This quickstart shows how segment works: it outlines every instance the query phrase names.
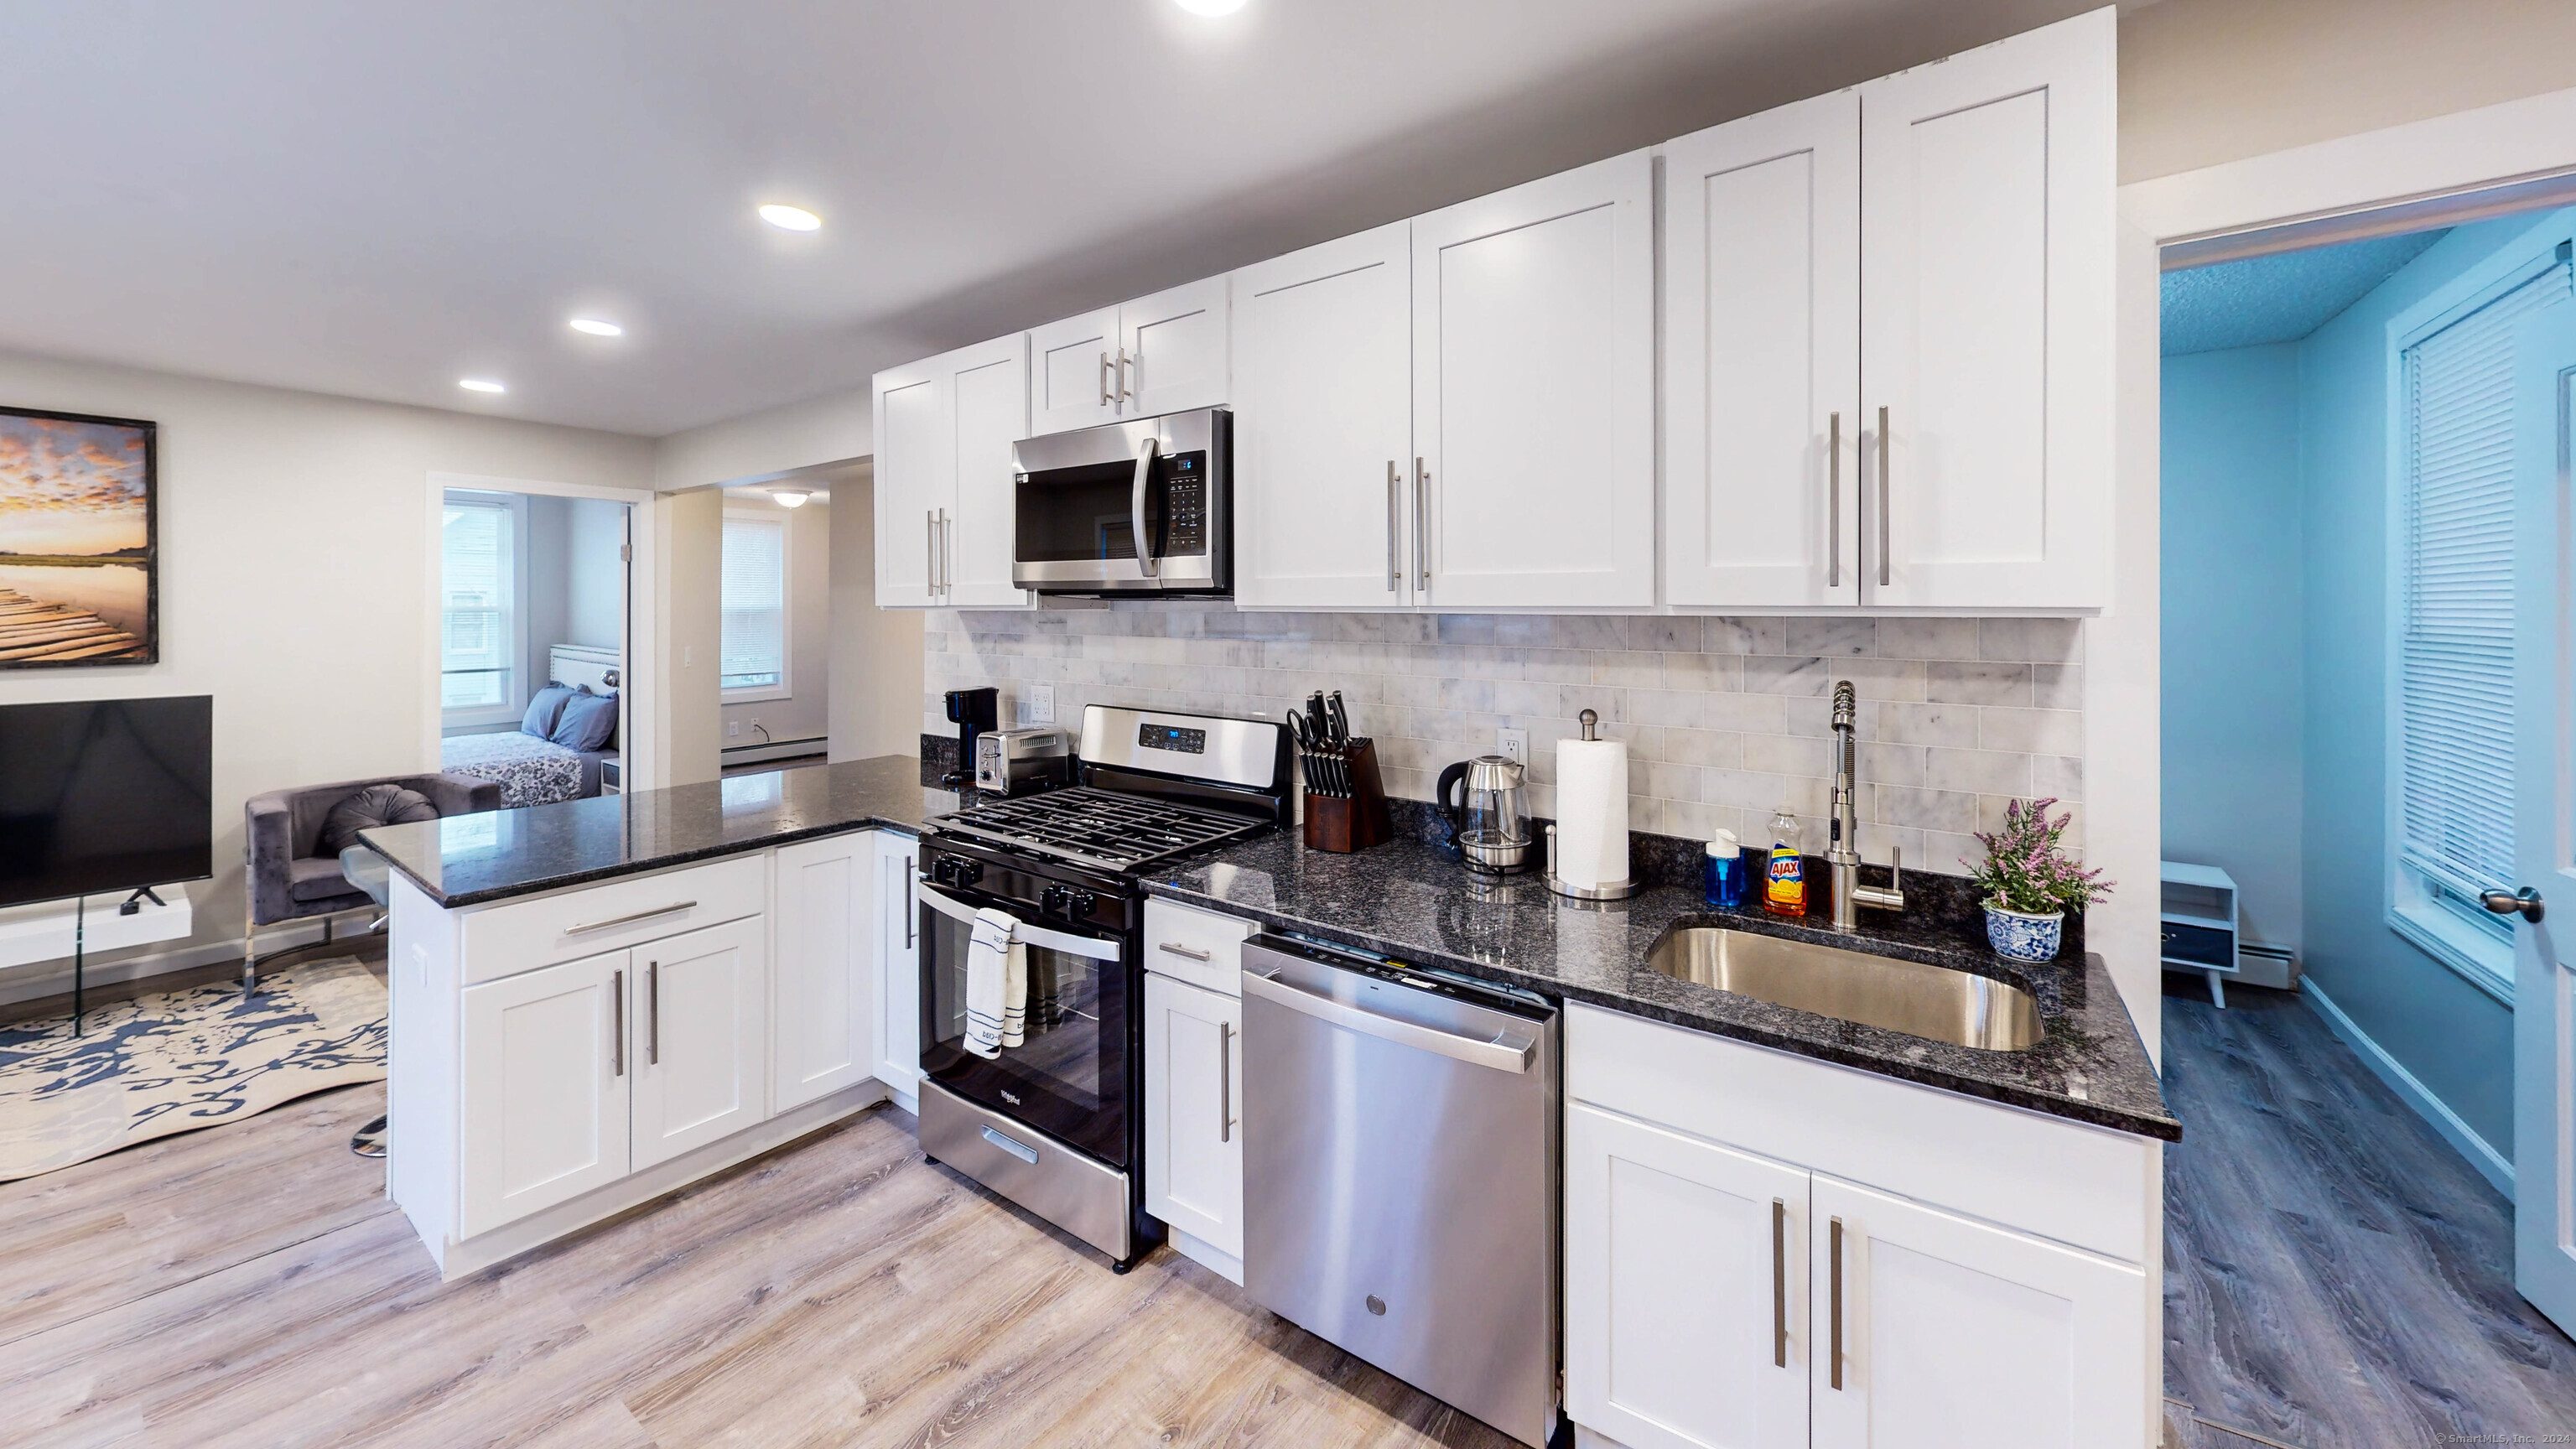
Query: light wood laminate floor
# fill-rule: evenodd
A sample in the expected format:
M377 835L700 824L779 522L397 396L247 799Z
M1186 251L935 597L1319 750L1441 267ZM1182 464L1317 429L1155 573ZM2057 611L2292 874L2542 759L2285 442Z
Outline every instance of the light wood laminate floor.
M407 1222L381 1198L381 1166L348 1153L349 1133L383 1108L380 1085L319 1095L237 1124L164 1140L0 1189L0 1443L41 1445L694 1446L1431 1446L1502 1449L1509 1441L1253 1306L1235 1287L1164 1249L1127 1275L922 1157L903 1115L880 1108L566 1242L444 1286Z

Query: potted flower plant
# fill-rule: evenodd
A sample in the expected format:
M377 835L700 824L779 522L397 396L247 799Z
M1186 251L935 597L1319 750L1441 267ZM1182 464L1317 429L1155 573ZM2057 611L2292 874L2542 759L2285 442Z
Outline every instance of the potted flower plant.
M2065 913L2110 895L2113 883L2102 879L2100 869L2086 870L2059 845L2072 816L2062 813L2052 821L2047 813L2055 798L2009 802L2001 830L1975 835L1987 849L1984 861L1970 868L1983 900L1990 943L1997 954L2009 960L2037 963L2053 960L2061 949Z

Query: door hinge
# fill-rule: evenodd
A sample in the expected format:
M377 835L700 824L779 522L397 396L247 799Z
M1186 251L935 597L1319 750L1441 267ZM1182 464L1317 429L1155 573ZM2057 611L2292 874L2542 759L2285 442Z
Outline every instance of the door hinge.
M631 545L621 544L620 553L621 562L631 562Z

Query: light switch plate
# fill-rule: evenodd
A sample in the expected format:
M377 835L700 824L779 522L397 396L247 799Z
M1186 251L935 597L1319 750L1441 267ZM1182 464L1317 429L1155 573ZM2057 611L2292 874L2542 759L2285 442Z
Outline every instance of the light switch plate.
M1529 764L1530 754L1529 734L1525 729L1501 728L1497 730L1498 752L1525 767Z

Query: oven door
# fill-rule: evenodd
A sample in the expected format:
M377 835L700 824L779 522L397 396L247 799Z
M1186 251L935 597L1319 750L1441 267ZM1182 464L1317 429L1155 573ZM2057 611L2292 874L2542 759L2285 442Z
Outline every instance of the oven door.
M1219 592L1228 586L1230 412L1206 409L1040 437L1016 443L1014 584L1044 593Z
M976 906L971 899L925 882L920 885L923 1067L926 1075L958 1095L1026 1123L1115 1167L1127 1167L1128 963L1121 938L1036 925L1023 918L1015 936L1026 949L1027 983L1024 1042L989 1060L965 1051L967 958ZM995 899L985 903L1020 915L1009 903Z

